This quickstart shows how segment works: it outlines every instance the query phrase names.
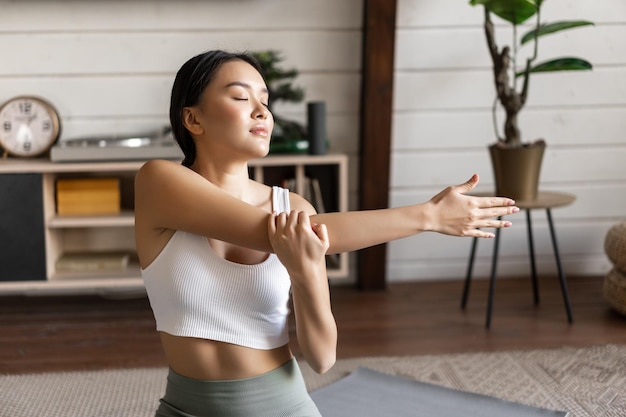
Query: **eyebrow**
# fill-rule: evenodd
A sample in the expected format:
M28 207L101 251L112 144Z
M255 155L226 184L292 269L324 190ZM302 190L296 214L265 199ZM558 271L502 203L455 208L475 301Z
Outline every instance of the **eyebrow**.
M240 81L234 81L229 83L224 87L227 88L234 86L240 86L250 90L252 89L252 86L250 84ZM267 88L263 88L261 91L264 93L269 93L268 89Z

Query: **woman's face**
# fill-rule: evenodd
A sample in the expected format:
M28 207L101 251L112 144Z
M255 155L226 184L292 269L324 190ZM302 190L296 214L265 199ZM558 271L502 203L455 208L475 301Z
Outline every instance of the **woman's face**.
M224 63L217 71L214 78L207 86L201 95L199 105L188 108L193 113L197 131L190 130L194 136L199 155L205 150L211 155L227 156L226 153L231 153L249 158L264 157L269 151L269 143L274 123L273 118L267 107L269 97L267 88L262 77L254 67L241 60L235 60Z

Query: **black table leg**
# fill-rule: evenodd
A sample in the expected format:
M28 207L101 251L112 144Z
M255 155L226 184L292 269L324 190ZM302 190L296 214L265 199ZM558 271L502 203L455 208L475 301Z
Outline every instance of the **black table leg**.
M527 228L529 251L530 260L531 268L531 275L533 288L534 304L537 305L539 304L539 297L538 282L536 270L535 258L533 238L532 229L531 210L527 208L526 212L527 222Z
M492 311L493 307L493 301L495 289L495 281L497 270L497 264L499 245L500 232L501 228L495 228L495 234L494 249L493 253L491 273L489 290L487 312L486 324L486 328L490 328ZM497 219L501 220L502 216Z
M563 297L567 315L568 320L569 324L573 322L573 319L570 302L567 284L563 271L561 264L554 227L550 208L546 209L546 210L550 232L557 266Z
M464 286L461 304L461 308L465 309L469 293L471 279L472 275L473 267L478 240L478 238L474 236L471 248L469 261Z

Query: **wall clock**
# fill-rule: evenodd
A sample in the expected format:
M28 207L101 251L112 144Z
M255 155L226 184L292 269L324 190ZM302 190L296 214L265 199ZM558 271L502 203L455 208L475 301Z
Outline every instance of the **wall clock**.
M41 98L33 96L19 96L10 99L0 106L0 145L4 150L3 156L11 155L21 157L32 157L39 156L47 152L60 136L61 126L59 114L49 102Z

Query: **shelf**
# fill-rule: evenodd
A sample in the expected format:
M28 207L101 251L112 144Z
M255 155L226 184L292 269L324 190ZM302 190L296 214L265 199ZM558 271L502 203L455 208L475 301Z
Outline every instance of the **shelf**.
M13 252L18 254L29 253L28 261L14 257L4 259L9 271L16 271L15 281L0 281L0 294L24 293L105 293L109 294L145 291L139 266L133 261L125 271L81 272L57 272L55 263L64 253L90 251L121 251L135 252L133 199L134 195L133 179L136 173L146 161L92 162L52 162L47 159L31 159L9 158L0 160L0 175L10 187L19 182L27 185L16 189L27 190L23 197L6 201L26 201L16 205L4 204L5 210L29 214L31 220L35 216L42 219L30 233L37 234L43 229L40 248L32 254L32 243L20 243ZM341 154L313 155L287 155L271 155L264 158L252 160L248 164L252 178L270 185L278 184L286 178L295 178L295 191L302 196L309 177L318 178L329 203L324 205L330 211L346 211L348 190L347 177L348 156ZM111 215L59 215L56 211L56 182L58 178L79 177L100 177L111 176L120 177L121 213ZM337 263L328 268L328 279L340 279L348 277L348 254L344 253L337 256ZM4 245L10 245L14 240L10 236L22 236L25 225L11 229L14 234L4 238ZM24 216L15 216L18 224L24 224ZM31 196L38 196L41 192L41 197L28 201ZM3 174L19 174L14 177ZM35 280L19 280L25 277ZM0 221L12 222L5 218Z
M127 268L123 270L115 271L77 272L57 272L50 277L50 282L75 282L84 280L91 281L106 281L111 280L115 281L122 280L137 279L141 280L141 273L139 265L135 262L131 262Z
M86 172L128 172L137 171L146 161L89 162L53 162L45 158L26 159L20 158L9 158L5 159L0 159L0 174L7 173L63 173ZM264 158L254 159L249 162L249 167L299 165L320 165L341 163L347 160L347 156L343 154L331 154L322 155L270 155Z
M95 228L110 227L134 227L134 214L131 210L126 210L117 215L80 216L58 215L49 219L47 224L49 228L55 229L68 228L93 227Z
M28 294L32 295L60 293L64 294L73 293L83 294L88 293L107 294L111 295L129 292L136 293L145 292L143 281L141 277L139 266L133 261L125 271L94 272L88 273L68 272L55 274L46 280L0 282L0 293L5 295L12 294Z
M253 167L256 166L279 166L300 165L304 166L317 165L338 164L347 161L347 156L343 154L328 154L324 155L271 155L264 158L254 159L249 162L249 166Z
M8 159L0 160L0 174L5 173L64 173L87 172L126 172L137 171L146 161L134 161L128 162L124 161L116 162L94 162L58 163L52 162L48 159L26 159L12 158Z
M66 294L71 293L81 293L79 294L92 293L107 294L118 293L122 291L134 292L145 291L142 278L138 277L128 277L124 278L84 278L68 280L15 281L7 282L0 282L0 291L3 295L16 294L27 294L32 295L58 293Z

